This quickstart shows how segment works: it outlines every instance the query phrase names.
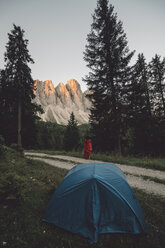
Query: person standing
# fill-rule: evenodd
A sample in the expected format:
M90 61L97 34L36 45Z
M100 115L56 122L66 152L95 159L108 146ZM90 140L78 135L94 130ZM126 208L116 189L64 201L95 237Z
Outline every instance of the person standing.
M89 136L86 136L84 143L84 158L86 159L90 159L90 155L92 150L91 138L90 140Z

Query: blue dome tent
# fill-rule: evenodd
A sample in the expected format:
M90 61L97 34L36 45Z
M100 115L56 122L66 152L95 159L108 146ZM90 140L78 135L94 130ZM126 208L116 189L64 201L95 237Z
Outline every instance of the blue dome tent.
M54 224L73 233L78 233L85 237L90 239L92 243L96 243L98 240L98 234L109 233L123 233L138 234L147 232L145 222L141 208L137 199L131 188L127 182L124 174L117 166L111 163L89 163L87 164L79 164L70 170L56 190L53 195L46 210L43 220L44 221Z

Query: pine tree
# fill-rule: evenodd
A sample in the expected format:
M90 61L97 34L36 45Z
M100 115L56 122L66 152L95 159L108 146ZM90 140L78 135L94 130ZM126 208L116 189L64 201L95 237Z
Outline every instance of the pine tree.
M150 71L152 90L152 99L154 112L156 116L165 116L165 59L164 57L161 61L161 56L158 56L157 53L150 63L149 68L150 66Z
M3 121L5 113L4 106L4 101L3 92L4 94L3 89L3 77L4 71L2 70L0 70L0 135L4 134L3 133Z
M90 70L89 74L83 79L87 84L90 91L89 97L91 100L93 105L91 109L90 121L95 142L95 147L97 146L99 150L109 150L120 149L120 140L121 118L125 101L124 93L123 89L129 79L130 68L128 66L134 52L129 52L126 36L123 30L122 23L117 20L117 14L114 13L114 8L112 5L108 6L108 0L98 0L96 9L93 16L93 22L91 26L91 31L87 37L87 45L84 54L84 58Z
M132 73L132 79L129 85L128 86L127 85L129 94L128 95L129 106L128 110L129 122L129 126L132 130L133 137L134 141L134 151L141 153L147 151L147 149L150 149L150 145L148 145L152 142L150 141L152 125L152 113L151 108L150 89L150 85L148 67L147 63L145 62L145 58L143 54L138 54L138 58L133 68Z
M141 115L144 111L145 115L151 115L151 111L150 94L150 84L149 77L148 66L146 62L144 61L146 60L143 54L138 54L138 58L134 67L132 78L132 95L134 98L132 102L131 103L131 107L134 112L135 113Z
M10 96L11 94L10 90L6 82L5 70L1 70L0 73L0 135L2 135L5 139L5 140L8 144L14 142L9 142L14 139L13 136L14 136L13 132L14 128L16 128L14 120L13 109L13 101L12 101Z
M154 128L152 134L154 138L153 149L153 154L156 155L160 156L165 155L165 148L164 150L165 144L165 58L161 59L161 56L160 56L156 54L152 59L150 63L149 64L150 78L151 90L152 108L152 112L154 123Z
M4 83L4 79L5 73L4 75L4 70L0 70L0 117L1 117L0 119L2 120L4 116L3 116L5 113L5 107L4 109L5 105L5 98Z
M16 126L17 128L17 141L20 146L22 143L22 137L23 135L24 144L28 145L30 142L29 138L33 136L35 130L34 120L35 120L37 111L41 111L41 108L32 102L33 97L34 99L33 88L33 80L31 76L31 70L28 65L30 63L35 63L31 57L27 48L28 40L24 38L24 31L19 26L13 25L14 27L8 35L9 40L6 46L5 60L4 81L3 83L6 94L6 101L9 109L11 113L11 119L9 125L8 131L11 130L13 138L9 139L9 143L15 141L16 135Z
M73 111L70 116L70 119L69 119L65 134L64 141L64 146L67 151L75 149L77 149L80 141L79 130L78 131L77 120L76 122L75 117Z

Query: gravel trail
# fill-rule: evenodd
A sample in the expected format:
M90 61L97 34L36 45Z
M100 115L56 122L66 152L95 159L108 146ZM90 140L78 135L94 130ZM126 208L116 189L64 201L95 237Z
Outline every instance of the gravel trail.
M67 161L67 162L51 159L44 158L40 157L42 158L32 156L32 157L28 155L27 158L33 159L36 160L42 161L50 165L61 168L67 169L69 170L75 166L75 163L74 163Z
M165 198L165 185L160 183L157 183L153 181L149 180L145 180L140 176L148 176L152 178L156 178L160 179L165 180L165 172L163 171L154 170L137 167L118 164L114 163L125 173L129 173L129 175L126 175L128 183L132 186L140 189L146 191L144 192L150 193L161 196L161 197ZM84 163L95 162L100 163L104 161L90 160L86 160L86 159L67 156L59 155L50 155L42 153L35 153L25 152L25 156L32 159L36 159L44 162L53 166L68 169L68 170L72 168L77 164L75 163Z

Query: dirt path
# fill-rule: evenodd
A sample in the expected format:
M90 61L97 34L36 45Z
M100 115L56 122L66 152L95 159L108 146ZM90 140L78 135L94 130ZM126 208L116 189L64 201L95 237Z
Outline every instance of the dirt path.
M161 196L165 198L165 185L160 183L157 183L151 180L145 180L141 177L143 176L147 176L151 178L157 178L163 180L165 180L165 172L163 171L154 170L136 167L134 166L130 166L118 164L116 164L126 175L128 183L132 186L138 188L147 192L148 193L153 193L153 194ZM25 156L29 157L27 158L35 159L43 161L48 164L58 167L68 169L68 170L74 167L76 164L81 163L87 163L91 162L91 163L95 162L100 163L104 161L90 160L86 160L86 159L67 156L57 155L50 155L42 153L35 153L25 152Z

